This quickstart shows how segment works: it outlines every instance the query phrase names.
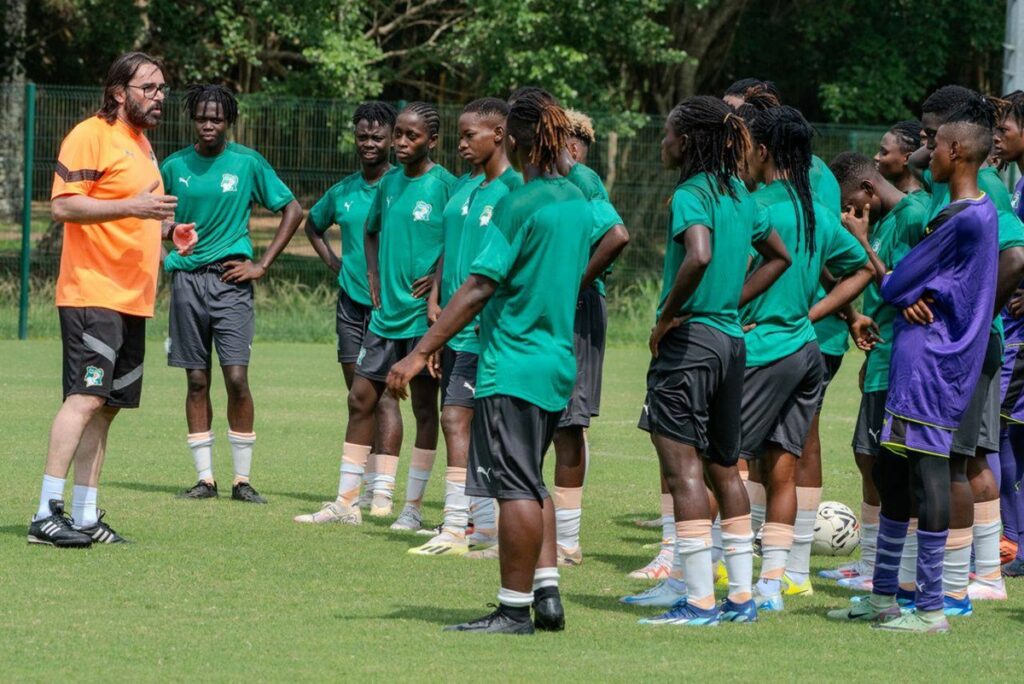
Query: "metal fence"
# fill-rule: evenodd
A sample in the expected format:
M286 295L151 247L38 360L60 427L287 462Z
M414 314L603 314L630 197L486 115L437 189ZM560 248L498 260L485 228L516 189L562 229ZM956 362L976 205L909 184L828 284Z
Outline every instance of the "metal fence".
M357 102L260 95L240 97L240 116L232 135L237 142L254 148L267 158L306 209L339 178L358 169L350 119ZM598 136L587 161L602 177L633 238L631 245L617 265L612 287L660 275L664 244L665 207L675 184L675 176L662 168L660 157L663 117L650 115L637 129L619 134L609 132L609 117L596 112L593 116ZM31 282L44 284L55 278L59 256L44 237L48 224L46 207L61 139L79 121L93 113L101 100L101 89L39 85L36 91L36 116L31 136L35 162L32 179L35 214L32 236ZM874 153L884 127L818 125L814 151L826 160L846 149ZM286 278L312 285L331 281L300 232L271 272L273 278ZM194 134L177 96L172 95L165 110L163 124L148 134L160 160L194 140ZM442 128L436 160L457 175L467 170L456 154L458 107L441 107ZM0 307L10 305L11 288L2 287L2 280L19 277L21 268L15 241L4 240L0 242ZM252 228L257 247L268 243L277 222L256 211ZM0 338L14 334L0 320ZM16 234L17 226L9 226L8 237Z

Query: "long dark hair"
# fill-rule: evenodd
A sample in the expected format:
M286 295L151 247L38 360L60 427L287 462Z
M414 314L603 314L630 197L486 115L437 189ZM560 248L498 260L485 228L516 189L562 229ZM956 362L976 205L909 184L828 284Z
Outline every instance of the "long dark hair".
M555 170L557 160L562 150L567 144L570 131L570 123L563 108L545 91L538 89L524 89L510 105L507 121L508 133L529 150L529 161L543 172L551 172Z
M677 136L687 136L688 140L680 176L682 181L701 173L707 173L713 178L720 192L736 198L732 180L739 172L743 165L746 153L750 146L750 137L744 122L723 100L710 96L695 96L686 99L674 107L668 116L668 123Z
M120 106L116 99L115 95L118 89L126 89L139 67L145 64L151 64L162 70L162 66L156 59L142 52L131 52L120 55L109 67L104 83L103 102L97 114L111 125L117 118L117 113Z
M211 84L197 84L189 87L186 92L184 104L185 111L190 119L195 118L201 105L208 102L220 105L224 118L228 126L233 126L237 120L238 114L238 103L234 94L224 86Z

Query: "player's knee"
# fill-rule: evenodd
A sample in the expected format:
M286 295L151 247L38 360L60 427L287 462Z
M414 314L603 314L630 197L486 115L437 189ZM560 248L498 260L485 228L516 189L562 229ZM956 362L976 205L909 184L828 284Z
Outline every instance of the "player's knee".
M189 373L187 381L187 387L188 393L192 398L205 397L209 391L209 378L205 374L193 373Z
M441 412L440 420L441 428L446 435L454 435L468 433L469 421L461 414L464 412L446 409Z
M373 393L366 390L357 382L349 392L347 402L350 416L354 418L368 416L375 408Z

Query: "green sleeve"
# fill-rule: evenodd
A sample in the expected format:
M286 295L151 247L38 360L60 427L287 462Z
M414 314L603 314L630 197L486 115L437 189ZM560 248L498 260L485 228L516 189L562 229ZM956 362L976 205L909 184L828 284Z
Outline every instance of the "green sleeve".
M495 209L495 219L487 230L479 253L470 267L470 273L482 275L499 283L503 282L508 275L522 246L522 230L517 229L512 211L507 211L508 205L502 200Z
M1010 194L1002 179L994 168L990 167L986 167L979 172L978 177L979 188L989 196L993 202L998 212L1003 213L1013 213L1012 202Z
M384 190L381 186L374 194L373 200L368 212L365 224L365 233L379 233L381 229L382 208L381 206Z
M998 233L999 251L1004 251L1011 248L1024 246L1024 227L1021 222L1014 214L1006 212L998 211Z
M838 219L833 230L833 238L826 254L825 265L834 276L842 277L864 266L868 261L867 254L855 238L846 230L838 225Z
M170 168L172 164L171 160L167 159L160 165L160 173L162 178L162 182L165 190L165 193L169 191L173 177L173 172Z
M591 237L591 245L597 244L604 236L607 232L617 225L623 224L623 220L611 204L612 203L602 200L593 200L589 204L593 221Z
M709 211L699 197L686 189L682 188L676 190L672 198L670 236L675 242L681 242L683 233L690 227L694 225L705 225L709 230L713 229Z
M752 244L756 244L765 240L769 237L773 229L770 218L770 213L766 208L755 202L754 205L754 220L751 240Z
M254 167L254 189L255 201L262 206L274 212L278 212L295 199L291 191L280 179L269 163L261 156L256 155Z
M334 194L333 189L323 195L313 206L310 210L308 215L308 219L316 233L321 234L327 231L334 222Z

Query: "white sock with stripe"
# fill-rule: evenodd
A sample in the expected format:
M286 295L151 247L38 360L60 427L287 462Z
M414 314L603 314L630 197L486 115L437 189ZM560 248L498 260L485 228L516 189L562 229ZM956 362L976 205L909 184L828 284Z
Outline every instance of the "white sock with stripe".
M97 488L79 485L74 485L72 495L72 517L76 527L87 527L94 524L98 521L97 510L97 506L98 492Z

